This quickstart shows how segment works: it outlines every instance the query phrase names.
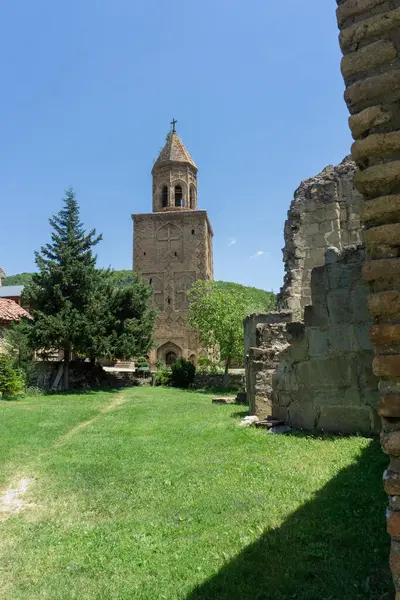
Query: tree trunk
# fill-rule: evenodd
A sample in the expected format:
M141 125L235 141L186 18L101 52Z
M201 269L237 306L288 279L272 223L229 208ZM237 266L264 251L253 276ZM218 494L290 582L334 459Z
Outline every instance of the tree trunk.
M70 355L70 351L69 347L65 348L64 349L64 361L63 382L63 390L68 392L69 388L69 371Z
M229 356L226 361L225 370L223 378L223 385L225 388L228 387L229 379L229 370L231 362L231 358Z

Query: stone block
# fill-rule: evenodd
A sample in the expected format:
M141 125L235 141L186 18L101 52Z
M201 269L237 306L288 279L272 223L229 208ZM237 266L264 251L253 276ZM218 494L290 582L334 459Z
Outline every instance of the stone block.
M321 392L320 391L315 393L315 404L321 407L324 406L342 406L346 407L350 406L359 407L363 407L362 396L360 390L354 387L350 388L342 388L338 387L337 389L332 388Z
M311 358L316 357L322 357L328 355L328 336L327 331L319 328L308 328L307 332L308 334L308 353Z
M363 276L366 281L372 281L383 278L391 279L392 278L400 278L400 258L384 258L366 262L363 266ZM400 245L400 239L399 242Z
M378 386L379 391L382 395L393 394L400 394L400 377L399 379L385 380L381 380L379 381Z
M355 141L352 146L352 156L356 162L360 162L377 157L397 155L400 148L400 131L393 131L388 133L383 133L371 134L365 138Z
M327 301L328 311L332 324L338 324L352 322L352 311L349 293L347 289L341 289L339 290L333 290L327 294Z
M354 352L357 350L358 346L353 327L349 324L344 324L332 325L328 330L329 352L332 354Z
M389 291L384 291L374 294L368 296L367 299L368 308L372 316L381 318L388 317L390 321L396 318L400 318L400 291L394 290L387 290Z
M388 468L385 472L383 476L384 487L386 492L391 495L400 495L400 472L395 469Z
M400 347L400 324L373 324L370 329L370 335L371 341L375 347L379 347L381 349L387 349L389 354L393 348Z
M368 351L373 349L370 337L370 324L368 321L367 323L359 324L353 326L354 335L356 343L356 349L364 350Z
M338 26L341 27L349 18L354 17L367 13L371 10L376 8L376 6L381 4L385 4L386 0L347 0L349 1L340 3L338 7L336 12L337 16Z
M383 196L369 200L363 203L360 208L360 218L361 222L366 223L372 221L378 222L387 219L390 214L397 213L400 215L400 193L387 196Z
M342 29L339 39L341 48L345 55L351 47L367 40L372 39L378 39L386 34L393 29L400 27L400 9L395 9L384 13L375 15L357 22L353 25ZM362 0L358 3L367 7L359 14L368 13L371 9L375 8L378 3L382 3L382 0L372 2L371 0Z
M360 137L371 129L387 122L391 120L392 116L389 111L383 111L380 106L373 106L365 109L349 118L349 124L353 137L356 139Z
M399 245L400 235L400 222L398 223L394 223L386 224L375 227L365 230L364 235L365 242L368 247L370 245L375 246L383 245L391 247L391 246L396 247ZM400 173L399 175L399 182L400 180ZM400 170L400 163L399 168Z
M381 442L382 450L386 453L396 457L400 457L400 431L392 431L392 432L381 434Z
M374 358L372 365L374 374L379 377L396 378L400 378L400 355L379 355Z
M349 291L350 295L351 310L353 317L354 323L371 323L372 321L368 308L367 302L368 290L366 286L362 285L357 285L355 288Z
M400 537L400 512L394 511L388 509L387 514L387 531L391 536L396 537Z
M321 390L332 389L336 390L340 387L344 388L351 387L357 387L358 382L357 363L357 359L352 356L338 355L340 356L333 356L323 359L314 359L298 364L298 374L299 382L303 384L306 388Z
M289 405L287 421L293 428L312 430L317 426L319 415L318 410L317 412L311 399L312 395L310 391L310 397L308 401L294 402Z
M392 395L388 396L382 396L379 401L378 407L378 411L381 416L391 418L389 417L393 417L400 418L400 395Z
M370 413L368 409L362 408L339 406L321 406L321 415L317 427L322 430L347 434L362 433L367 434L371 433L371 424Z
M400 161L389 162L372 166L362 171L357 171L354 176L355 183L359 191L367 198L372 198L397 192L400 185ZM397 75L399 91L400 93L400 70Z

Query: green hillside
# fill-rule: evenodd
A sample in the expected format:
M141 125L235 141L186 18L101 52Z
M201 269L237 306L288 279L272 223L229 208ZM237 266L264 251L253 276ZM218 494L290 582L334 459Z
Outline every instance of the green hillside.
M251 299L252 308L250 312L267 312L275 309L276 297L274 293L253 287L245 286L237 283L221 281L216 281L215 284L220 288L228 291L240 293L246 293ZM31 280L33 273L24 272L24 273L8 276L3 281L3 285L26 285ZM132 270L115 270L112 275L116 284L122 282L132 277Z

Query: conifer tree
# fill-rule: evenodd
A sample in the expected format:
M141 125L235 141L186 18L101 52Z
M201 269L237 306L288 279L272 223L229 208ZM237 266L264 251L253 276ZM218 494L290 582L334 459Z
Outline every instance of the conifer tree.
M63 350L64 360L63 388L68 389L69 364L72 352L91 361L101 357L126 359L147 354L152 344L155 314L147 305L152 289L134 276L128 285L118 285L111 270L97 269L93 249L103 237L94 230L86 233L79 217L79 208L73 190L68 189L64 201L64 208L49 220L52 227L51 241L34 254L38 271L24 290L24 298L34 319L34 326L29 328L29 340L32 347L40 352Z
M98 274L95 267L96 258L92 250L102 238L93 230L86 234L79 217L79 207L72 189L67 189L63 209L49 220L52 227L51 241L35 253L35 260L38 270L24 291L24 295L36 323L32 331L32 341L35 348L43 350L62 349L64 354L64 389L68 389L68 370L72 351L81 351L85 348L91 320L91 312L96 295L96 287L98 280Z

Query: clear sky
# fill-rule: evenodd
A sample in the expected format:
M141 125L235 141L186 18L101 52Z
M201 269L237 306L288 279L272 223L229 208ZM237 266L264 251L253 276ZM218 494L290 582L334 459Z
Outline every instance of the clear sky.
M64 189L71 185L75 189L85 225L102 233L105 239L98 247L99 265L130 269L132 262L132 212L151 212L151 167L164 141L172 117L178 119L177 130L199 168L199 207L207 209L215 232L214 245L215 278L278 291L282 278L283 225L291 199L301 180L317 174L325 165L339 163L349 151L351 141L344 102L334 1L314 0L245 0L70 0L66 3L47 0L3 2L0 39L2 91L0 97L0 179L1 201L0 265L9 274L35 269L33 251L49 240L48 217L60 209Z

